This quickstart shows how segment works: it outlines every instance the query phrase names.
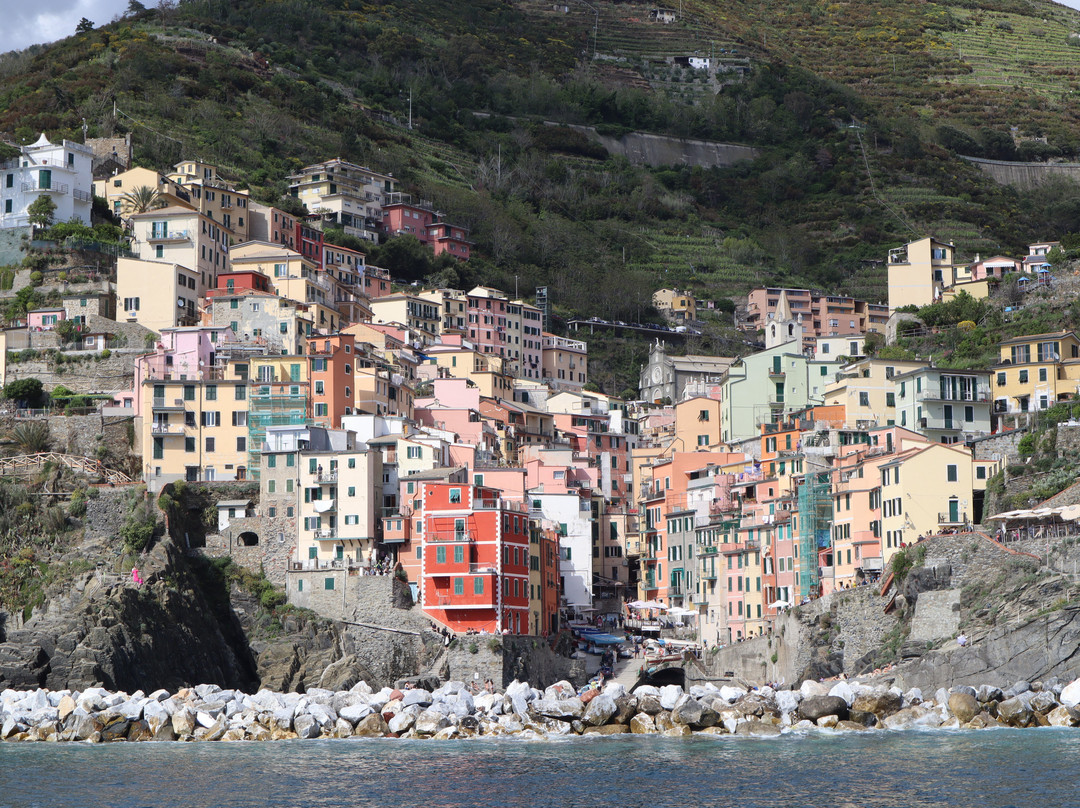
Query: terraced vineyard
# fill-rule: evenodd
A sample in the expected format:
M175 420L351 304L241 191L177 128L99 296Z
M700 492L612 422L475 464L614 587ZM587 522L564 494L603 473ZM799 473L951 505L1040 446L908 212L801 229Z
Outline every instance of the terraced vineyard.
M963 17L964 30L944 33L946 42L960 60L972 66L972 73L952 76L953 82L1000 88L1021 88L1058 97L1062 94L1063 79L1070 92L1080 92L1080 41L1075 35L1080 33L1074 20L1065 15L1040 18L1003 13L986 12ZM1069 45L1071 39L1077 45Z

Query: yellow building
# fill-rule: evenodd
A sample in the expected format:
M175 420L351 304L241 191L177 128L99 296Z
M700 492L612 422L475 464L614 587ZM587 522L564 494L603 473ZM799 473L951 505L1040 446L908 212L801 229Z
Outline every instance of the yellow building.
M957 262L954 245L928 237L889 251L887 266L890 310L909 305L922 307L935 302L946 288L971 280L968 265Z
M653 293L652 298L653 306L663 315L670 320L681 323L690 322L697 319L696 299L692 293L675 289L661 289Z
M354 376L354 412L378 415L396 415L412 418L414 391L411 383L402 374L391 371L383 367L363 366L358 358Z
M304 203L310 213L321 216L325 225L340 227L347 234L376 242L383 218L382 208L386 195L394 191L395 181L393 177L338 158L305 167L296 174L289 177L289 193Z
M1001 342L999 346L999 362L991 368L993 410L995 414L1019 413L1048 408L1059 401L1080 395L1080 340L1073 331L1064 331L1023 336Z
M307 305L313 328L326 333L335 333L344 324L337 303L337 298L344 295L341 283L329 273L317 271L314 265L299 253L279 245L258 241L251 241L234 246L230 251L230 262L234 271L245 270L256 271L268 277L272 286L279 296Z
M384 324L396 324L404 326L414 332L426 344L430 344L441 331L443 320L443 308L439 303L422 296L399 292L371 300L369 305L372 313L372 322Z
M844 428L861 429L891 425L896 421L896 401L893 377L923 367L925 363L916 361L886 360L867 358L847 364L838 371L835 381L825 387L824 406L843 406L845 410Z
M229 362L221 379L196 379L176 380L163 378L164 374L151 373L141 386L141 417L139 449L144 459L144 478L150 490L159 490L162 485L178 480L199 481L244 479L248 478L248 382L240 373L239 362Z
M215 166L193 160L177 163L167 179L177 184L190 195L189 204L230 231L236 242L246 242L249 237L250 218L248 211L250 196L247 190L237 190L220 179Z
M207 289L215 287L217 273L228 270L229 233L217 223L202 214L184 207L174 206L132 215L129 219L132 235L132 251L140 260L173 263L199 273L199 286L193 290L201 298ZM117 298L125 297L118 288Z
M115 215L127 218L132 212L130 204L124 197L141 188L150 188L158 193L160 202L167 207L177 206L192 209L190 193L182 188L178 183L150 169L139 167L135 167L106 179L94 181L93 186L94 195L105 199L109 208Z
M366 566L376 560L372 557L381 531L381 498L375 494L382 489L382 452L362 444L357 445L354 431L328 430L311 427L306 445L299 453L299 484L297 561L312 568L352 565Z
M588 380L588 362L587 345L584 341L574 340L544 332L542 338L542 367L543 379L552 389L565 390L581 390Z
M976 521L981 514L987 479L999 469L1001 461L973 460L970 450L962 446L929 443L899 453L886 463L880 464L880 500L883 562L887 569L891 557L904 545L912 544L921 536L930 535L946 528L961 528Z
M675 417L675 429L674 446L677 451L707 450L720 444L721 414L722 408L719 400L696 396L684 400L674 405Z

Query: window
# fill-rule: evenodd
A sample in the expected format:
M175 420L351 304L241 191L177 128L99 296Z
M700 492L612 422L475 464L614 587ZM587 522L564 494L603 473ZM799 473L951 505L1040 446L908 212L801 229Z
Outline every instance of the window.
M203 427L213 427L220 426L220 412L216 411L203 411L201 415L201 422Z
M215 448L215 438L211 437L205 437L205 451L208 453L214 452Z
M449 503L461 503L461 488L451 488L449 494Z
M195 385L184 385L183 390L183 399L186 401L195 401Z
M205 388L205 399L208 401L213 401L217 400L217 385L207 385Z
M356 490L354 486L349 486L347 489L347 496L350 497L355 497L355 490Z
M1047 368L1039 368L1038 373L1039 371L1039 382L1043 382L1047 381Z
M895 393L889 392L891 393L886 393L886 407L895 407Z
M276 455L270 454L266 456L267 462L267 468L276 468Z
M245 411L236 411L232 413L232 426L247 427L247 417L248 413Z
M1028 382L1028 372L1026 369L1018 371L1018 379L1019 383L1023 384Z
M454 579L454 595L464 595L464 579L459 577Z
M481 577L477 577L473 579L473 586L474 594L479 595L484 594L484 579Z
M997 386L1006 386L1006 372L998 372L997 375Z
M859 405L862 407L869 407L869 396L868 392L859 392Z
M299 579L297 582L297 591L303 592L303 579Z
M236 452L247 452L247 437L236 437Z
M324 590L334 590L335 586L335 579L332 577L326 577L324 580Z
M987 477L987 470L985 466L976 466L976 479L985 480Z
M454 563L464 563L464 545L454 545Z
M272 494L276 492L276 480L269 480L267 484L268 493Z
M954 464L950 464L946 466L947 472L947 480L950 482L956 482L958 479L958 466Z
M192 453L196 452L196 439L193 437L185 437L185 452Z
M444 546L436 547L436 563L441 564L446 563L446 549Z
M233 394L234 398L238 401L245 401L247 398L247 389L243 384L238 384L233 390Z

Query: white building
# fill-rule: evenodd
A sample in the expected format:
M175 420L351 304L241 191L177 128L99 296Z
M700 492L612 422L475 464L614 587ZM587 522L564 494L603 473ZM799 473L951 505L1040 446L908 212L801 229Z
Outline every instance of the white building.
M3 179L0 183L0 229L29 226L28 207L44 194L48 194L56 205L54 220L60 222L76 219L90 226L93 194L92 169L93 152L90 147L66 140L59 144L52 144L43 133L34 144L22 147L20 156L2 164Z
M583 497L575 490L565 493L557 492L547 493L534 489L527 493L531 518L540 518L558 525L560 553L559 571L562 581L561 590L568 606L582 609L591 607L593 599L593 526L591 501Z

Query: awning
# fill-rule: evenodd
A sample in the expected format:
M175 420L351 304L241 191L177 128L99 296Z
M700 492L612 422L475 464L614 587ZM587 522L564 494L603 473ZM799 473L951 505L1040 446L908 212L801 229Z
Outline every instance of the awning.
M610 634L600 633L595 634L587 634L582 636L581 641L587 642L595 645L602 646L620 645L625 642L625 638L621 638Z

